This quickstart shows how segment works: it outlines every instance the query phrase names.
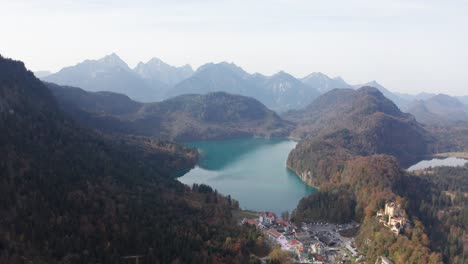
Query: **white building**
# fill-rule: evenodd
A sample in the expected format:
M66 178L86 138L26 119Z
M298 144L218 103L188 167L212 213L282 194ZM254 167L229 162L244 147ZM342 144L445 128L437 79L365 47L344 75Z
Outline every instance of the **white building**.
M276 214L271 212L261 212L259 215L259 222L263 224L265 223L269 224L273 224L278 218Z

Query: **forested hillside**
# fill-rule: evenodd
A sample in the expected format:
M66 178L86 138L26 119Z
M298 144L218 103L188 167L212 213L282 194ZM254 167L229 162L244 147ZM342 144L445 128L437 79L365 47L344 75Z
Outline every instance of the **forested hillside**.
M449 145L437 141L439 138L428 132L409 115L403 113L393 104L374 88L364 88L357 91L347 90L334 90L320 97L304 111L289 113L286 117L298 125L297 131L307 138L299 142L288 158L288 166L297 172L302 179L309 184L320 188L319 192L301 200L293 215L294 221L327 221L342 223L354 220L362 222L356 241L359 250L365 254L368 261L372 262L380 256L386 256L397 263L439 263L443 261L449 263L464 263L463 252L464 230L463 217L465 209L456 212L452 206L449 210L445 205L445 197L438 195L445 191L433 185L446 186L451 179L458 185L465 183L459 178L453 177L444 181L423 179L415 175L408 175L402 166L418 160L438 148ZM396 201L407 210L411 226L397 236L377 222L375 215L389 201ZM457 206L467 207L464 203L457 202ZM440 209L446 210L442 218ZM445 223L443 219L452 219Z
M211 139L222 139L257 136L272 137L287 136L292 128L290 123L282 120L279 116L254 99L242 96L228 94L223 92L211 93L204 95L191 94L179 96L156 103L138 103L123 95L104 92L95 93L87 92L78 88L60 86L53 84L47 84L62 108L82 124L88 127L109 133L117 134L147 136L180 141Z
M424 227L427 231L428 237L422 240L423 243L430 244L433 249L443 254L445 263L467 263L468 257L468 165L461 167L441 167L430 169L414 174L409 174L402 178L403 181L400 190L400 194L406 198L409 210L420 222L420 226Z
M371 87L365 87L356 91L348 89L333 90L321 96L304 110L289 113L284 117L298 125L292 134L304 138L291 153L288 160L288 165L304 178L305 182L314 180L316 175L321 178L327 173L322 173L317 161L326 159L328 163L334 164L347 160L350 155L361 155L386 154L394 156L403 166L409 165L429 154L434 140L432 136L409 115L401 112L391 101L384 97L380 91ZM320 166L321 168L329 170L332 166Z
M172 179L166 170L180 166L180 170L194 165L193 150L163 143L140 140L105 138L75 124L68 116L61 112L48 88L25 68L23 63L0 57L0 171L0 263L118 263L123 261L122 257L129 255L141 255L143 263L213 263L245 262L249 260L253 242L259 235L254 232L243 230L234 223L231 214L232 202L206 186L189 188ZM173 165L166 167L167 161Z

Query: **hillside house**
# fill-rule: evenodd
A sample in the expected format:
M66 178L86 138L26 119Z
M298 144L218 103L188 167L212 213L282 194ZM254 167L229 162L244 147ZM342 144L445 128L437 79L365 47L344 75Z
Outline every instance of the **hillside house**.
M283 234L282 234L274 229L269 229L267 232L267 234L270 239L279 241L280 240L284 240L286 239Z
M286 228L289 227L289 223L288 221L280 220L276 220L275 222L279 225L280 225Z
M298 252L298 253L302 252L304 248L303 249L303 244L297 240L292 240L288 242L288 246L290 251Z

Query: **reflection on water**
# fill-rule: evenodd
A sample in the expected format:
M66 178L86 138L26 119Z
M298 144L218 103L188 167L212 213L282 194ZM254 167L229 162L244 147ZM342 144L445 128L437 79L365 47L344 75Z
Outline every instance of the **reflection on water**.
M194 183L206 183L225 195L229 194L235 199L239 201L242 208L260 211L272 211L278 213L286 210L290 211L294 209L301 198L315 192L315 189L306 185L291 171L286 168L286 162L288 154L297 145L294 141L282 139L265 139L256 138L252 139L243 139L220 141L213 141L193 142L189 145L198 148L202 153L202 157L198 166L178 179L184 183L190 185Z
M464 164L468 162L468 160L459 158L452 157L441 159L435 158L431 160L424 160L417 163L408 168L408 171L411 171L424 169L432 167L449 166L453 167L457 166L461 166L466 165Z
M255 151L259 148L264 148L272 145L281 143L283 140L275 139L265 139L260 138L256 139L243 139L221 140L190 142L186 143L187 146L190 146L198 149L201 154L201 158L198 166L208 170L219 170L224 168L235 162L244 156Z

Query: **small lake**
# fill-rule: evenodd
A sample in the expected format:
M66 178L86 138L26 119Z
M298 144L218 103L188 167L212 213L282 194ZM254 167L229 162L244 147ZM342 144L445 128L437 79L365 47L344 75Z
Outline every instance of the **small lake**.
M273 139L252 138L243 139L212 141L205 141L185 143L189 146L196 147L201 154L201 159L196 167L178 179L182 183L189 185L196 183L205 183L225 195L229 195L240 202L240 208L258 211L271 211L279 214L284 211L293 211L301 198L317 191L303 183L295 173L287 169L286 163L289 152L297 145L295 141L284 139Z
M421 161L416 164L413 165L406 170L410 171L419 170L428 168L432 167L449 166L453 167L460 166L464 166L468 161L468 160L454 157L450 157L441 159L439 158L435 158L431 160L425 160Z

